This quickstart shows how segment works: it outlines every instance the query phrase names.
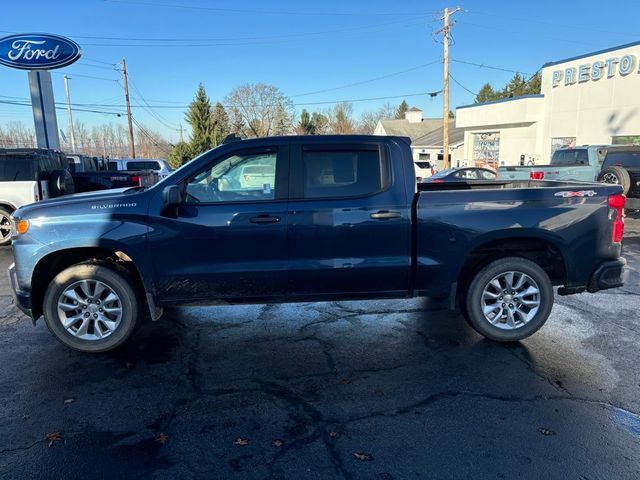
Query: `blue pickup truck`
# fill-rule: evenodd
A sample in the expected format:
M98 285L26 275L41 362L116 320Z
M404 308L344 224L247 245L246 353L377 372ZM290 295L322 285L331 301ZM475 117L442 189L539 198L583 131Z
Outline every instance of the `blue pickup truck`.
M159 320L165 307L184 304L264 303L427 296L448 299L450 307L459 308L474 330L496 341L516 341L530 336L546 322L554 301L554 285L560 295L620 287L625 262L621 255L624 198L618 185L495 181L416 184L409 138L388 136L288 136L229 142L196 158L151 188L140 188L76 195L25 206L14 212L12 242L15 260L9 271L18 306L35 321L42 315L52 334L65 345L84 352L107 351L125 342L142 319Z
M521 166L502 166L497 169L499 178L507 180L528 180L526 179L593 182L597 180L609 145L587 145L585 146L558 149L553 154L549 165Z

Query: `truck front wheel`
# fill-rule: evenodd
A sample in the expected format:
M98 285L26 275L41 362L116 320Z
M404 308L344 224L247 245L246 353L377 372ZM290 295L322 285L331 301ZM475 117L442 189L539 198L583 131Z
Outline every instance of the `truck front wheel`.
M531 335L544 325L550 314L554 300L554 296L552 284L547 274L538 264L520 257L507 257L490 263L476 273L466 293L464 314L470 325L482 335L492 340L504 342L521 340Z
M73 349L84 352L93 353L108 351L122 344L134 331L138 315L135 289L126 275L106 266L93 264L76 264L62 271L53 280L46 291L43 304L45 321L49 329L60 342Z

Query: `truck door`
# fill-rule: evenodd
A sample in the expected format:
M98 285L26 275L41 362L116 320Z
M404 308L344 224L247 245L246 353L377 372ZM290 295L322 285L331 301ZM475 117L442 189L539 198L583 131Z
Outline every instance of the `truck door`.
M179 206L176 218L159 217L149 236L149 243L153 254L160 296L166 300L266 299L285 295L287 285L287 206L288 146L241 150L213 161L185 182L186 201Z
M372 144L300 145L292 148L292 166L289 211L289 293L301 297L378 297L386 292L390 296L404 295L408 292L411 264L411 206L406 193L399 183L394 187L389 150L384 144Z

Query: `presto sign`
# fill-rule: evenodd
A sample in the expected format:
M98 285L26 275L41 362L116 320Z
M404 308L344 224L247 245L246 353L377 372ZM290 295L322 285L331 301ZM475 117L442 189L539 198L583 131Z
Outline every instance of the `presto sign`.
M593 81L597 81L603 78L612 78L618 76L624 77L632 74L636 74L640 73L637 56L634 54L627 54L617 57L611 57L591 63L587 63L581 64L576 67L568 67L561 70L554 70L552 73L552 86L555 88L562 84L568 86L578 83L583 83Z
M46 34L18 34L0 38L0 64L15 68L29 70L48 70L63 67L71 64L78 60L82 53L78 44L71 40L62 36Z

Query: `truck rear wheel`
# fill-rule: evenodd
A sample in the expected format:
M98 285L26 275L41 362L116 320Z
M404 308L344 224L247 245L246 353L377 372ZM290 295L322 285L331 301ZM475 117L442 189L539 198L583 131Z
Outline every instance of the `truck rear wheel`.
M93 353L104 352L117 347L127 340L134 331L138 317L138 309L135 290L131 282L124 274L105 266L93 264L76 264L59 273L53 280L46 291L43 304L45 321L49 329L59 341L71 348L82 352Z
M4 207L0 207L0 246L9 245L11 241L11 231L12 227L11 222L11 212Z
M620 166L609 166L601 170L597 177L598 182L617 185L621 185L623 189L623 194L627 194L631 185L631 179L627 170Z
M466 293L464 314L470 325L482 335L492 340L504 342L521 340L531 335L544 325L550 314L554 299L553 286L546 272L536 263L520 257L508 257L491 262L476 273Z

